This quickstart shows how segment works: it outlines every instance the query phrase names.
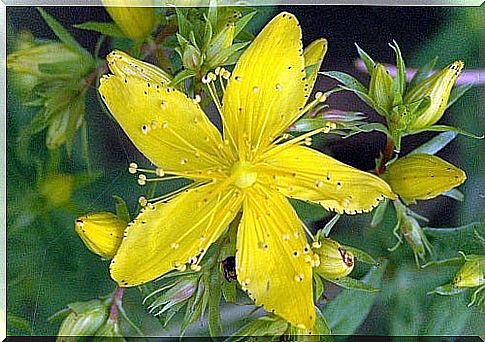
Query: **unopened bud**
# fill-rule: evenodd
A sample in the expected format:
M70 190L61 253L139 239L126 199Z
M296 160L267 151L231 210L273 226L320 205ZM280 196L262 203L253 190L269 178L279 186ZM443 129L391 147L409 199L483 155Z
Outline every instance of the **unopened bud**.
M485 256L477 256L472 258L467 259L465 263L455 276L453 282L453 287L464 288L468 288L477 287L485 284Z
M211 69L224 64L229 56L225 56L221 54L224 50L232 45L234 39L235 33L235 26L233 23L229 23L219 32L212 39L206 52L206 58L208 62L208 68Z
M96 213L92 213L75 220L75 230L83 241L88 249L104 258L109 259L115 255L122 241L124 229L126 228L126 223L119 219L115 214L107 212L100 212Z
M130 38L136 40L142 40L151 34L156 24L156 19L155 8L151 7L128 7L133 5L133 1L123 0L102 0L102 2L110 16L125 35ZM145 1L143 5L149 5L150 1Z
M381 107L387 111L389 111L392 105L393 101L393 97L392 84L393 80L385 66L381 64L377 64L372 72L371 77L369 88L369 96Z
M108 318L95 333L94 336L93 341L106 341L107 337L111 341L124 341L121 331L120 326L118 321L111 318Z
M429 107L409 124L408 129L410 131L418 130L429 127L438 121L442 116L446 108L451 91L457 79L463 70L464 64L462 61L456 61L447 67L437 72L417 85L407 93L404 99L404 104L409 104L429 96L430 102Z
M338 279L346 276L351 273L354 267L354 257L352 253L348 251L336 241L327 238L320 241L322 245L318 248L313 248L313 252L319 256L320 262L319 266L315 267L314 270L324 278L333 279Z
M58 333L57 341L68 341L67 336L92 336L102 325L107 320L109 311L107 306L101 300L94 300L86 302L80 302L69 304L70 311L68 315L62 323Z
M433 198L462 184L466 179L466 174L460 169L438 157L432 155L422 154L414 154L397 160L388 167L384 176L385 180L389 183L393 191L399 195L405 202L411 203L417 200L424 200Z
M184 67L190 70L197 70L200 66L202 62L201 51L200 53L199 49L191 45L187 44L185 47L184 52L183 50L182 60Z

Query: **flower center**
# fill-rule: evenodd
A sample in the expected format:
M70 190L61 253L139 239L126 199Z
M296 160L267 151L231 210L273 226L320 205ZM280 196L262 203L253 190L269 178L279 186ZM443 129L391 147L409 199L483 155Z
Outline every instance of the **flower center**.
M231 170L231 177L233 180L233 184L242 189L252 186L255 182L257 178L257 172L255 172L253 165L247 162L236 162L233 166Z

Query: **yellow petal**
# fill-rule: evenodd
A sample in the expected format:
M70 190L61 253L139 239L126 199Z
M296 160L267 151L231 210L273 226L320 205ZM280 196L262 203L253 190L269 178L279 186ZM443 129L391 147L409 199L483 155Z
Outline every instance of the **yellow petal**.
M148 282L174 269L184 270L186 263L196 261L196 257L204 254L212 243L216 240L239 211L242 197L235 195L235 188L222 188L218 185L211 184L206 186L192 189L176 197L167 203L159 202L155 203L153 207L144 209L126 230L124 239L110 266L112 278L122 286L134 286Z
M109 259L115 255L122 240L123 232L126 227L126 223L120 219L114 214L109 212L98 212L79 217L75 222L75 230L88 248L88 249L104 258Z
M240 58L233 72L224 95L224 105L223 109L226 128L233 137L243 158L259 147L266 146L278 135L289 126L305 102L305 88L310 88L305 75L301 31L295 16L284 12L274 18L260 33Z
M283 194L290 197L318 203L327 209L342 213L354 214L360 212L369 211L378 204L380 199L385 197L395 199L396 197L387 183L378 177L369 173L354 168L312 149L300 146L294 146L285 149L266 160L264 164L259 165L262 171L258 171L258 177L266 177L268 183L272 184Z
M322 38L314 41L304 49L304 61L305 65L306 73L308 77L308 82L309 86L306 94L310 94L316 80L322 62L327 50L327 40Z
M102 0L102 2L111 17L126 36L136 40L142 39L148 36L154 29L156 22L156 17L155 8L151 7L126 7L132 5L136 5L137 2L132 0L128 1L124 0ZM143 1L144 6L153 5L153 1Z
M238 231L237 240L236 269L238 280L241 285L255 301L257 305L262 305L268 312L273 312L287 320L293 325L311 329L315 321L315 311L312 296L312 278L311 251L307 243L302 226L294 210L287 200L275 191L269 189L265 191L252 187L244 200L242 219Z
M413 202L416 200L425 200L433 198L462 184L466 179L466 174L462 170L438 157L425 154L416 154L399 159L390 165L385 174L385 178L389 183L394 191L406 202Z
M227 163L227 159L217 147L224 147L219 131L207 118L197 103L182 93L173 88L167 87L161 84L148 82L141 78L134 76L125 76L109 75L102 78L99 90L103 99L110 111L134 144L152 163L166 171L197 171L213 168L218 168Z
M144 79L149 82L167 84L171 82L171 77L166 72L154 65L137 59L119 50L115 50L106 56L108 66L112 73L118 76L137 76Z

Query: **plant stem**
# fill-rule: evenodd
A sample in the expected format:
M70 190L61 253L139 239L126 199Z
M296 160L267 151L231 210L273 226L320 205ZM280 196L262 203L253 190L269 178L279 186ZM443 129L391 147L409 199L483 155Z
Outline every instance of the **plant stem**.
M386 141L386 145L384 150L379 168L376 171L376 175L380 175L385 172L386 163L392 159L394 152L394 147L395 147L393 139L388 136Z

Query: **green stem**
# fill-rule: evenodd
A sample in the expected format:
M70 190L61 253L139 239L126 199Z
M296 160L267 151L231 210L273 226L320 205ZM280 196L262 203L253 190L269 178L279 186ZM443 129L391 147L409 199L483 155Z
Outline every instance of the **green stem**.
M86 162L87 166L88 175L90 178L93 174L92 165L89 153L88 137L87 126L87 122L85 119L81 127L81 136L82 146L83 156Z

